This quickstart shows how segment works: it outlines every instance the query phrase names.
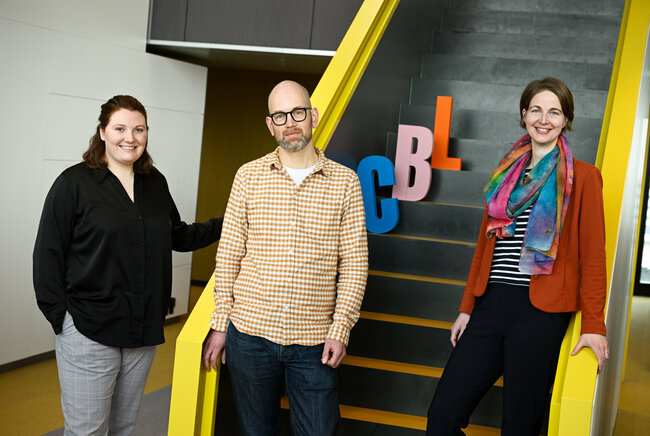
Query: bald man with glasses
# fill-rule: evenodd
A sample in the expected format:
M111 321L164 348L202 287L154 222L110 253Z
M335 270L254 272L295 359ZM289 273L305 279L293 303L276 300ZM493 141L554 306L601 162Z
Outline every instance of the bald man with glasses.
M352 170L330 160L312 142L312 131L318 124L318 109L312 108L307 90L297 82L283 81L274 87L268 98L269 113L265 123L279 146L272 153L242 166L235 176L226 212L216 260L214 296L215 307L210 324L211 330L204 344L203 361L206 369L216 368L219 354L229 369L241 431L245 435L275 435L278 431L281 393L285 382L290 404L290 424L293 435L333 435L337 428L339 420L337 368L344 359L351 329L358 319L366 282L368 265L364 207L358 178Z

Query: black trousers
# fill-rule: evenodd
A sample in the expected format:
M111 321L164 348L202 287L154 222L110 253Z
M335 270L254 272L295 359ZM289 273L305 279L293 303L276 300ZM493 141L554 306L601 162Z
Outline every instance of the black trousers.
M545 398L554 378L560 346L572 313L549 313L538 310L530 302L528 288L497 283L490 283L482 297L477 298L474 310L466 329L453 351L439 382L428 412L427 435L464 435L461 429L468 425L470 416L480 400L500 376L504 378L503 393L502 436L539 435L544 413Z

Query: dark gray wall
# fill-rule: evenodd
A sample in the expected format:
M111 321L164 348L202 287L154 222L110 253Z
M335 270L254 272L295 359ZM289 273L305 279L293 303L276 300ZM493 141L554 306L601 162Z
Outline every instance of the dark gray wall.
M271 1L255 0L151 0L150 39L240 45L321 50L335 50L338 46L363 1L364 0L275 0Z
M399 122L399 105L409 103L411 78L420 76L422 53L427 52L431 47L432 29L436 28L441 18L441 9L448 4L448 0L402 0L394 14L369 65L354 94L325 152L331 158L352 167L365 157L372 154L385 155L388 132L396 132Z

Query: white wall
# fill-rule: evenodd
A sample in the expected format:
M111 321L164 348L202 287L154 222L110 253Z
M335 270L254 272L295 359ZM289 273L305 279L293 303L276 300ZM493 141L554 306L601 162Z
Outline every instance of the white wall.
M79 162L97 123L100 104L115 94L135 95L147 108L150 126L149 149L157 167L166 175L174 198L184 220L193 221L195 216L207 69L145 53L149 1L145 0L12 0L0 0L0 169L0 196L2 207L0 221L0 365L52 350L54 341L51 328L36 306L32 284L31 255L44 198L53 180L64 168ZM188 305L191 253L174 253L174 283L173 294L177 301L175 315L185 312Z

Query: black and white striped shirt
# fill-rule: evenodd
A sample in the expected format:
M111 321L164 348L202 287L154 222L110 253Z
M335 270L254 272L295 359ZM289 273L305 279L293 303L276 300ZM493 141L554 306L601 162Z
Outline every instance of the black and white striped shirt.
M489 278L488 282L496 282L509 284L519 286L529 286L530 282L530 275L523 273L519 270L519 262L529 216L534 203L516 218L516 227L514 236L496 240Z

